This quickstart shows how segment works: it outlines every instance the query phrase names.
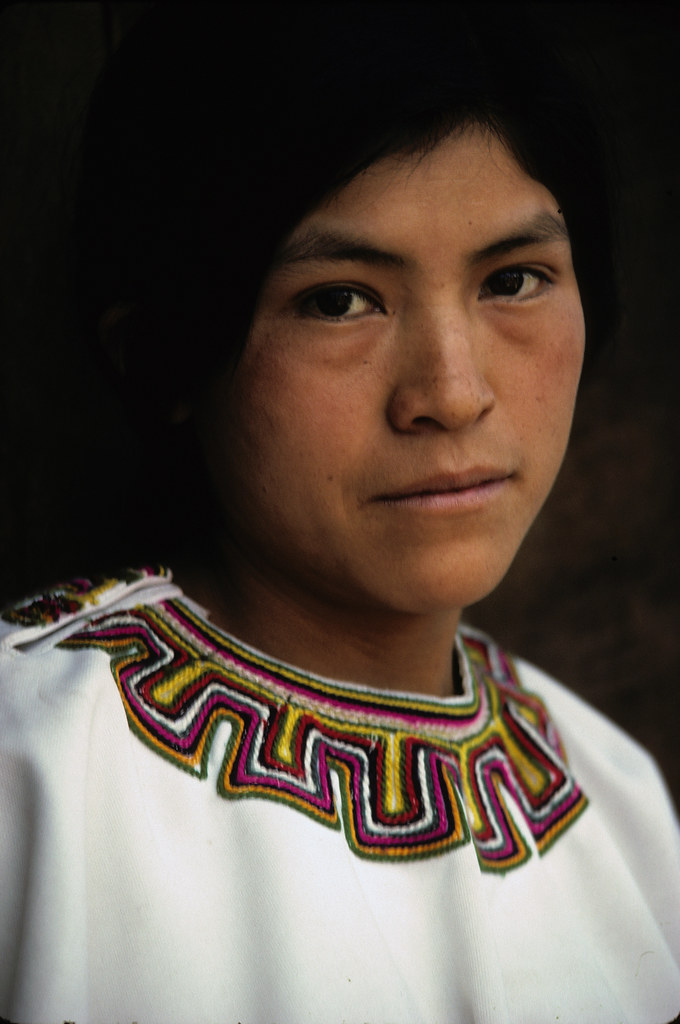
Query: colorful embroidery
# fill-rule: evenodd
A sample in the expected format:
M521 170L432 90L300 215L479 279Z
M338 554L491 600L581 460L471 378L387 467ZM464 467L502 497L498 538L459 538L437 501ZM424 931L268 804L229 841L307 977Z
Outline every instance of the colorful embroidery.
M89 605L96 606L102 597L115 586L134 583L146 578L167 575L167 570L161 567L156 566L124 571L113 577L100 576L91 578L78 578L56 586L49 591L8 609L2 613L2 619L12 624L27 627L53 624L79 612L82 608Z
M474 635L464 635L464 646L473 681L472 694L449 702L370 691L308 676L264 658L213 629L178 600L103 616L61 643L63 647L94 646L107 652L133 730L154 750L197 777L206 777L208 757L218 724L225 719L232 725L220 774L219 792L229 798L257 796L285 802L330 827L341 828L330 773L335 768L341 785L341 812L347 841L356 853L370 858L409 858L435 855L472 839L484 869L505 871L522 863L534 852L543 853L585 807L587 801L566 768L563 751L541 700L521 689L512 664L495 645Z

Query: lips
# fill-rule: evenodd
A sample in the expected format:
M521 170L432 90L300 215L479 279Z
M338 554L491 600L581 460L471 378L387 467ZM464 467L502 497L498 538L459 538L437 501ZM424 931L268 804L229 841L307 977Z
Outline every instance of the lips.
M480 467L475 467L461 472L439 474L396 488L392 491L378 495L374 500L381 502L398 502L416 498L424 498L430 496L453 494L475 491L505 481L513 474L503 469Z

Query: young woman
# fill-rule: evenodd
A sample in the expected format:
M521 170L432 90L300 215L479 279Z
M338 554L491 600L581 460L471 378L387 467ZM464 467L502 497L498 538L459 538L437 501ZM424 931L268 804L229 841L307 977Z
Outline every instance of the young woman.
M680 1011L680 833L662 782L648 754L558 684L461 623L461 614L499 583L552 486L565 450L583 360L603 338L614 314L610 231L600 155L584 104L525 27L494 23L495 10L384 4L160 8L126 41L94 98L84 149L79 223L84 314L147 422L139 437L149 456L148 488L160 494L152 529L181 539L170 569L142 565L115 578L79 579L6 611L2 620L0 1013L15 1021L281 1022L667 1022ZM171 422L188 439L170 462L154 459Z

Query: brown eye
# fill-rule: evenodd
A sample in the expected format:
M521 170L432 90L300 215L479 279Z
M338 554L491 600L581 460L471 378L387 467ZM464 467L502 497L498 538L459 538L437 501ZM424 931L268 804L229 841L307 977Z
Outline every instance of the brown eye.
M376 301L358 289L347 286L334 286L321 289L306 297L302 304L302 312L306 315L326 319L331 319L335 320L356 318L375 311L380 308Z
M516 295L521 290L525 276L523 272L518 270L510 270L501 272L492 276L488 281L489 290L498 295Z
M318 310L322 315L330 317L339 317L347 314L351 309L356 294L349 288L334 288L317 294L314 298L314 301Z
M521 268L509 268L494 273L486 280L480 292L483 296L527 298L539 292L544 284L548 282L548 278L538 271Z

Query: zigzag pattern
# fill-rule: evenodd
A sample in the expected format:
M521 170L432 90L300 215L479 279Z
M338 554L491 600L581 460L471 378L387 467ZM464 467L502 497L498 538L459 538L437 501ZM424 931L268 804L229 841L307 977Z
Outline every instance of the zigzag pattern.
M157 752L198 777L206 776L208 757L218 723L226 720L232 725L220 774L219 791L225 798L258 797L282 801L331 827L342 827L353 852L369 858L409 858L431 856L473 840L483 869L506 871L547 848L586 805L586 799L567 770L560 744L541 701L520 688L511 663L495 645L469 636L463 640L474 683L472 696L448 702L389 694L384 696L309 676L270 661L212 629L178 600L160 604L102 616L62 643L66 647L94 646L107 652L133 730ZM341 782L341 808L337 809L331 779L333 769Z

